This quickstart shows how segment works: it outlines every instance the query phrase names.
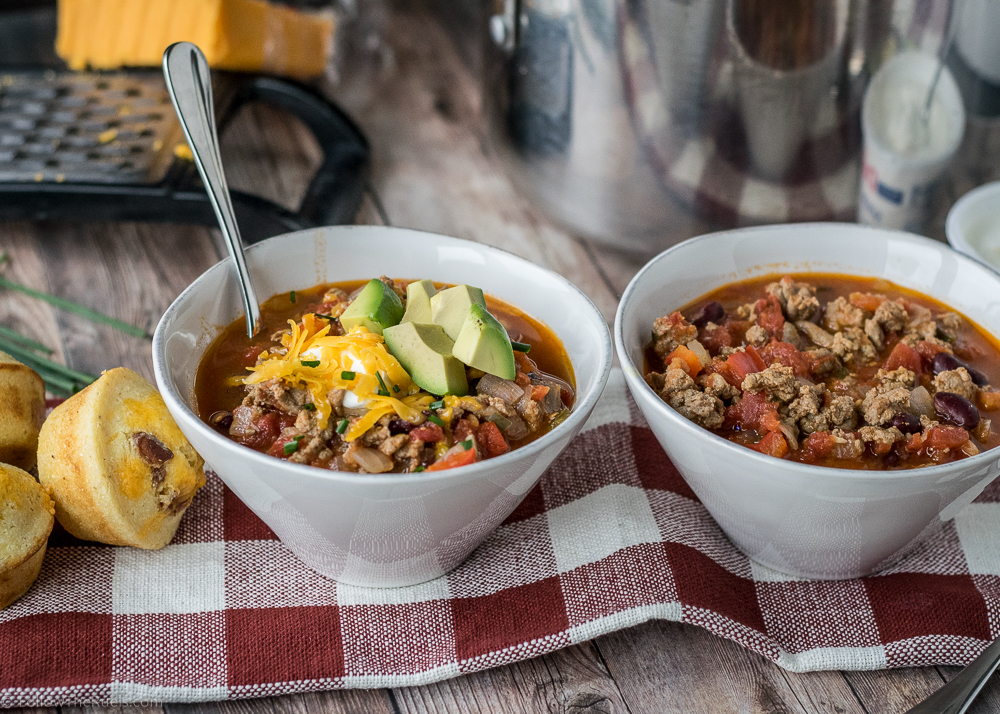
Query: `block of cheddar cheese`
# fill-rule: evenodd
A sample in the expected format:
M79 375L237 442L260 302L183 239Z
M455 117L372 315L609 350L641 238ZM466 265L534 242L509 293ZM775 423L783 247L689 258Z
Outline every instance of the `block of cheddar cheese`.
M304 80L321 74L332 52L334 23L332 15L300 11L261 0L59 0L56 51L72 69L113 69L128 66L159 66L165 49L174 42L189 41L199 46L213 68L280 75Z

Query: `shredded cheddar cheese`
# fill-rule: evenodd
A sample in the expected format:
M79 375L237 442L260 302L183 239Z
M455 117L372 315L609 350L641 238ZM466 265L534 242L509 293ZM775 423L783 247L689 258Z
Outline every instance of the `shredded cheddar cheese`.
M433 399L428 393L422 392L395 358L385 348L383 337L357 325L345 336L330 335L330 325L325 321L321 322L312 314L305 314L301 327L290 319L291 332L282 337L285 354L261 353L258 365L249 368L251 374L238 379L244 386L280 379L290 387L305 388L310 395L321 429L328 424L332 409L328 396L332 389L345 389L353 393L368 411L361 417L353 419L343 438L349 442L362 435L384 416L395 412L402 419L415 423L423 422L422 410L426 409ZM379 394L381 387L377 374L381 376L390 391L389 395ZM354 375L351 380L344 379L344 372ZM364 370L355 368L360 364Z

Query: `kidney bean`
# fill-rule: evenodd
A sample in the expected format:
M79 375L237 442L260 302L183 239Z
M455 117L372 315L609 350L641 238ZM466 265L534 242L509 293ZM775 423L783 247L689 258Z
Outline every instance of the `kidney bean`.
M932 370L935 375L939 374L940 372L953 370L962 367L966 369L974 383L979 387L983 387L989 384L989 380L983 373L956 357L952 354L944 352L939 352L934 358L932 362Z
M396 435L405 433L407 434L414 430L417 426L417 425L405 420L398 418L394 418L389 422L388 427L391 435Z
M979 424L980 416L978 409L967 399L958 394L946 392L938 392L934 397L935 414L943 421L970 430L974 429Z
M690 320L691 324L699 328L703 327L709 322L720 323L725 315L725 311L722 305L716 301L710 301L699 308L695 313Z
M888 468L892 468L898 465L900 461L900 458L898 454L895 450L890 450L883 458L883 464Z
M905 434L919 433L922 429L920 419L913 415L905 412L901 412L892 419L891 426L895 427Z

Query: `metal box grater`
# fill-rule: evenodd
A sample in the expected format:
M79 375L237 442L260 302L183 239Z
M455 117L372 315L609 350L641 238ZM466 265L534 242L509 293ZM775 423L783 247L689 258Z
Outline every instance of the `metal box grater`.
M174 147L183 137L164 84L142 75L41 72L0 75L0 182L61 182L155 185L164 179L174 158Z
M182 156L183 136L160 72L147 70L110 73L96 73L44 70L0 73L0 220L41 219L141 220L215 225L215 219L192 162ZM294 114L312 130L325 155L298 210L291 211L255 196L233 190L233 200L245 239L250 242L275 234L323 224L353 222L362 194L369 153L367 141L353 123L337 107L306 86L274 78L217 72L215 83L221 130L244 102L268 101Z

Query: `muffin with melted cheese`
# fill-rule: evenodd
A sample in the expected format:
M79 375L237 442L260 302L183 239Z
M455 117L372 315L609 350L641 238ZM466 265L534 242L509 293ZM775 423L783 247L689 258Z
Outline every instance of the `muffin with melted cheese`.
M0 350L0 462L10 464L26 470L32 469L35 465L39 431L45 416L45 382L36 372Z
M56 518L67 531L81 539L148 549L162 548L172 539L183 513L204 481L203 461L174 422L156 388L139 375L122 367L105 372L98 380L56 408L43 425L39 439L38 466L40 480L50 491L55 502Z
M11 465L0 463L0 610L19 599L31 586L37 578L45 555L48 537L54 525L53 503L45 489L27 472Z

